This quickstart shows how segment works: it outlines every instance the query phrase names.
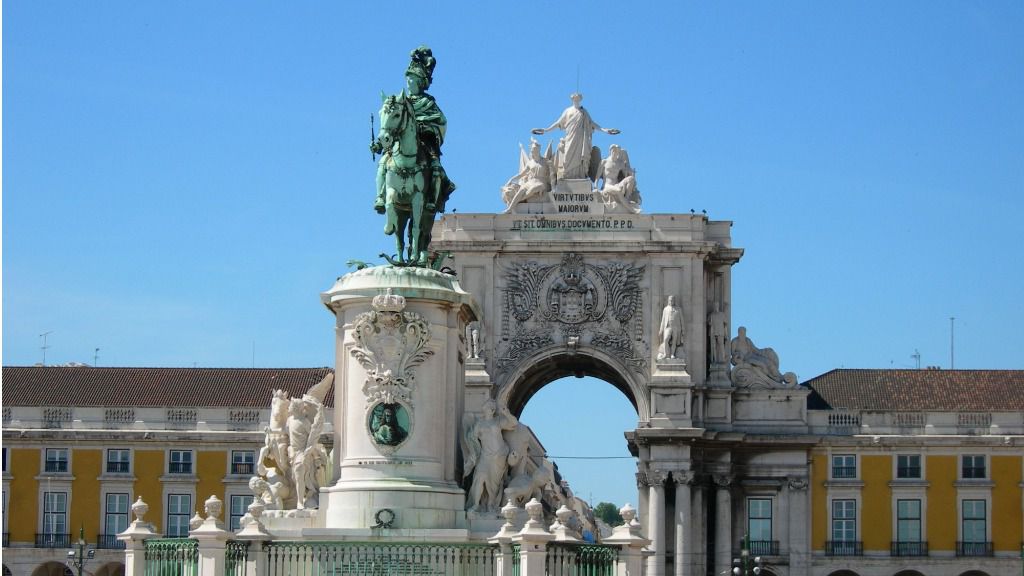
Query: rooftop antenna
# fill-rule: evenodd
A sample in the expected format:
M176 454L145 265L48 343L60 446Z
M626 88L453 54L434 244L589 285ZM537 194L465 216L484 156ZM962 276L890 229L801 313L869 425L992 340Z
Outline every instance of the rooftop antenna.
M41 351L42 349L42 365L45 366L46 364L46 350L50 347L47 343L49 334L53 333L52 329L51 331L47 331L39 335L42 340Z
M910 357L916 361L916 369L919 370L921 369L921 355L918 349L915 348L915 352Z
M950 367L951 371L955 367L954 360L954 327L955 317L950 316Z
M94 350L93 366L95 367L98 366L98 354L101 348L97 347Z
M579 93L580 87L580 66L581 65L577 64L577 68L576 89L576 93Z
M253 339L252 344L252 368L256 367L255 366L255 342Z

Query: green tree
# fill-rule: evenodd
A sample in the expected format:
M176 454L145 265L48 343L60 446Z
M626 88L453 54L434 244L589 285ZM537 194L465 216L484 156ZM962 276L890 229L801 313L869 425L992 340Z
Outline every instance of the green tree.
M613 527L625 523L616 505L608 502L600 502L593 510L595 517L600 519L607 524Z

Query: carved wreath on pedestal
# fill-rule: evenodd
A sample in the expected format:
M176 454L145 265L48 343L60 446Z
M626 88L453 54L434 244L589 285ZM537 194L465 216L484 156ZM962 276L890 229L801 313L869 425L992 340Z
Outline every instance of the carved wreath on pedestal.
M624 360L632 368L641 372L646 366L642 337L642 296L639 284L645 268L626 263L614 262L598 265L587 263L581 254L566 253L559 264L542 265L535 262L515 263L507 270L502 332L502 340L508 342L499 349L498 371L504 371L516 364L533 350L557 343L588 343Z
M415 388L415 368L434 352L425 348L430 339L429 325L418 313L405 311L406 302L403 296L392 294L390 288L387 293L374 297L372 304L373 310L356 316L353 328L354 346L350 352L367 372L362 390L371 409L368 433L378 446L389 450L402 443L411 431L412 396ZM395 426L385 430L384 426Z

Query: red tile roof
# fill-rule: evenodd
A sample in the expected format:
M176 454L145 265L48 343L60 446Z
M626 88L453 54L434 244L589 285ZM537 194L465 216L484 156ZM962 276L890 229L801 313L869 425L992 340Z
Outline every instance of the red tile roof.
M123 368L72 367L2 367L2 393L4 406L42 406L223 407L269 407L273 389L285 389L293 396L300 396L331 372L331 368L252 369L242 368ZM328 392L326 405L333 405L333 392Z
M952 370L835 369L803 383L814 391L808 401L811 409L854 409L888 411L937 411L960 412L966 411L989 412L1024 411L1024 370Z

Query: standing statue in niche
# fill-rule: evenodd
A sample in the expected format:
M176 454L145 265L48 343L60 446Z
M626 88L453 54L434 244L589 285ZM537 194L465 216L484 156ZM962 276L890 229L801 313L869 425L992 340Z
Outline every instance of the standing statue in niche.
M715 365L720 364L727 364L729 361L729 354L728 323L723 304L719 302L708 317L708 332L710 336L710 356L711 364Z
M736 386L747 387L760 385L768 387L779 386L797 386L796 375L790 371L782 375L779 369L779 357L772 348L759 348L754 345L751 339L746 336L746 327L738 327L738 336L731 341L731 362L735 367L732 373L732 381Z
M684 330L684 320L682 311L675 303L675 296L670 295L663 310L659 330L659 335L661 340L657 360L676 359L676 350L683 346Z
M378 213L387 215L384 233L396 235L398 253L396 259L388 258L392 264L428 266L432 223L437 212L444 212L446 203L455 186L448 178L440 160L446 129L446 118L433 97L425 91L430 87L436 61L428 47L421 46L410 53L411 61L406 71L406 89L401 94L385 97L380 113L381 129L369 148L375 154L382 154L378 167L374 208ZM405 243L407 226L409 244L407 253Z
M542 198L551 190L555 183L554 156L549 142L546 153L542 156L540 152L540 145L535 139L531 139L529 156L520 145L520 171L502 187L502 197L507 206L505 212L510 212L514 206L522 202Z
M495 513L501 508L502 492L508 465L509 448L503 436L503 431L516 429L518 420L504 409L498 414L495 400L488 400L483 407L483 414L475 421L466 426L463 442L464 476L472 478L467 496L466 509L471 512L482 513Z
M636 183L635 171L630 164L628 153L616 144L612 144L609 148L609 156L600 162L596 175L595 181L600 183L598 190L599 196L603 201L607 209L613 212L640 213L641 198Z
M557 128L566 133L560 146L558 172L557 179L594 179L600 152L592 147L592 136L596 129L610 135L619 135L620 130L603 128L594 121L587 110L581 104L584 95L577 92L571 95L572 106L565 109L557 120L547 128L534 128L532 134L542 135ZM593 162L595 154L598 160Z

